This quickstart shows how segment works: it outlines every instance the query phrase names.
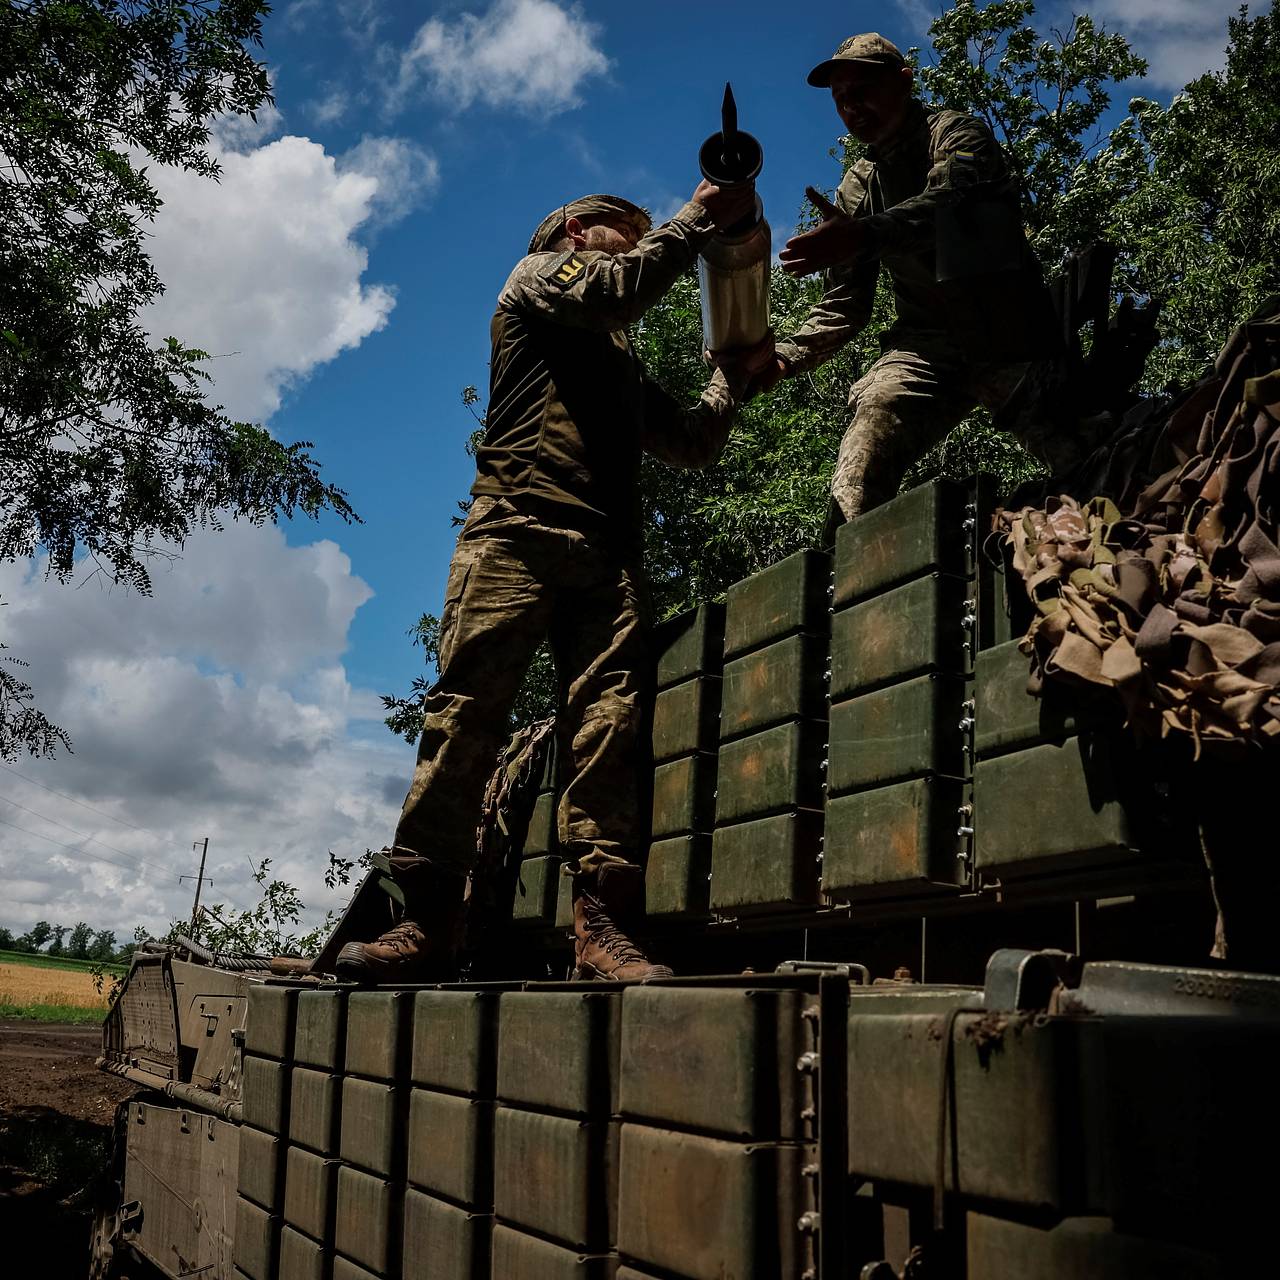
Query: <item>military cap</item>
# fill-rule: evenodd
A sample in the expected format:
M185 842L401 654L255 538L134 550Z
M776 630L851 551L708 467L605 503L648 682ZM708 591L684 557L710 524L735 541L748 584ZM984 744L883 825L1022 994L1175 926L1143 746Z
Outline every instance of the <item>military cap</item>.
M570 218L619 221L634 227L639 235L647 233L651 226L650 216L645 210L620 197L606 194L596 194L580 197L556 208L544 218L533 235L528 250L530 254L547 251L551 245L565 234L565 226Z
M832 71L843 64L873 65L899 69L907 65L904 55L891 41L877 33L865 33L850 37L841 43L831 58L817 65L808 75L807 82L811 86L825 88L830 86Z

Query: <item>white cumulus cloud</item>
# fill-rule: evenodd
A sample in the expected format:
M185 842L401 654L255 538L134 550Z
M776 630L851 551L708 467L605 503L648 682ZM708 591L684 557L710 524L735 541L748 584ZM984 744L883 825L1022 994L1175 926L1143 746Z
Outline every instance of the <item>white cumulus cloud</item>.
M217 357L210 365L217 400L234 416L261 421L278 409L284 392L318 366L353 348L385 326L396 301L391 287L365 281L369 254L356 235L374 223L395 220L435 190L439 178L435 158L415 143L391 138L368 138L340 160L306 137L284 136L259 146L251 130L230 134L221 126L214 148L223 168L219 184L177 169L153 169L151 175L164 202L148 248L167 292L143 317L148 329L159 338L172 335Z
M393 91L393 103L399 103L421 86L461 110L478 101L492 107L509 106L551 114L579 105L582 82L607 72L610 62L597 45L600 28L586 18L580 4L566 5L550 0L496 0L483 14L463 13L455 19L431 18L420 27L401 59L399 80Z
M1227 40L1227 19L1239 12L1240 0L1094 0L1088 11L1109 28L1128 36L1135 51L1149 61L1147 83L1154 88L1177 90L1208 70L1219 70L1224 65ZM1261 6L1254 5L1253 12L1262 12Z
M412 768L412 751L379 727L380 705L373 692L352 687L341 664L351 620L372 593L334 542L290 547L279 528L232 524L224 532L193 535L170 573L159 569L153 599L83 581L77 586L41 581L37 567L0 566L7 641L28 659L42 709L72 736L75 753L52 762L27 759L0 771L0 880L7 886L0 923L27 928L37 918L115 929L123 942L139 921L154 930L190 909L191 886L176 879L194 870L191 841L210 836L210 900L252 905L249 863L267 857L316 909L334 901L322 885L328 849L349 857L388 839Z

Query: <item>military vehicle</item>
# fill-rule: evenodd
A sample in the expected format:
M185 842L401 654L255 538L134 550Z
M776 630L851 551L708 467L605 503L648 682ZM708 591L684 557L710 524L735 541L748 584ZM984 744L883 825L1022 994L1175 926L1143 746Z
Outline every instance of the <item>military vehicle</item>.
M1206 1277L1248 1273L1267 1252L1268 1169L1280 1144L1280 978L1204 967L1214 915L1189 811L1154 750L1139 750L1111 705L1027 690L1018 595L978 550L992 502L979 483L921 486L841 530L833 554L794 554L659 631L647 941L682 976L638 987L568 983L570 903L554 840L555 761L531 778L525 818L508 833L516 875L508 968L449 986L359 990L315 976L276 975L266 958L215 956L194 943L141 950L105 1023L102 1066L141 1086L118 1114L114 1160L97 1214L91 1275L229 1280L592 1280L887 1280L891 1277Z

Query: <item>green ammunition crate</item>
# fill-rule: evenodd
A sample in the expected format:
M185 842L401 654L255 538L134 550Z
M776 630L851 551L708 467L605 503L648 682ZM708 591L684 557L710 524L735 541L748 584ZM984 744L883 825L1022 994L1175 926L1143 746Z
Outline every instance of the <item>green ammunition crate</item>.
M831 696L833 703L886 683L936 671L967 674L971 655L964 642L972 642L972 632L963 622L972 585L960 579L934 573L838 611L833 618L831 666Z
M587 1254L560 1246L502 1225L494 1225L492 1246L492 1280L614 1280L619 1259L610 1254Z
M822 811L803 809L775 816L717 828L712 838L712 868L710 884L710 906L717 911L748 911L817 904L818 861L822 843Z
M1109 693L1098 695L1076 686L1068 686L1052 679L1045 679L1041 697L1026 692L1031 660L1020 651L1016 640L979 652L976 660L974 744L977 756L982 758L1047 742L1058 744L1084 729L1121 721L1123 713L1118 697Z
M414 1032L411 1078L416 1085L484 1098L492 1098L495 1083L497 1028L497 993L490 991L417 991L414 1004Z
M828 628L829 593L831 578L831 557L821 551L800 551L732 586L726 594L724 657L728 659L798 632L825 633Z
M285 1064L264 1058L245 1056L243 1060L241 1090L244 1123L258 1129L277 1134L284 1132L287 1115L289 1068Z
M242 1197L236 1200L234 1247L234 1264L251 1280L276 1280L276 1254L280 1225L279 1216L270 1214Z
M774 1280L800 1277L801 1238L796 1225L804 1209L801 1168L813 1158L813 1146L743 1144L627 1123L622 1126L619 1196L627 1211L619 1218L617 1250L628 1258L695 1280Z
M715 801L717 756L706 753L699 753L659 765L654 771L651 833L654 839L695 832L710 830Z
M650 847L645 874L646 898L646 915L655 918L682 917L700 918L708 914L711 841L706 834L690 834L655 842Z
M926 483L839 527L836 537L834 573L834 603L836 610L875 592L930 572L964 576L969 572L968 551L974 532L963 529L968 494L965 486L946 480Z
M327 1253L322 1245L286 1225L281 1230L279 1280L325 1280Z
M400 1087L382 1082L347 1076L342 1082L342 1109L339 1153L343 1160L380 1175L389 1176L395 1172L396 1141L403 1124L404 1097Z
M1062 746L1044 745L978 762L974 775L975 863L978 873L1003 879L1072 870L1101 863L1134 859L1140 842L1133 803L1127 803L1128 779L1108 737L1089 734L1067 740Z
M557 829L557 811L558 797L555 793L547 791L538 795L531 815L521 855L527 858L549 854L555 851L558 846Z
M400 1080L406 1077L411 1048L412 991L353 991L348 1000L345 1069L347 1073L379 1080Z
M342 1054L345 1043L345 993L337 990L303 991L298 994L293 1059L296 1064L336 1072L342 1068Z
M828 725L823 721L797 721L769 729L723 746L719 754L716 800L716 826L726 825L799 808L822 808L823 764Z
M407 1176L410 1183L426 1191L436 1193L478 1211L488 1212L492 1199L492 1125L493 1103L415 1088L410 1099Z
M966 793L966 784L951 778L926 777L828 800L820 891L829 899L908 895L953 890L968 883L967 863L958 855L969 852L957 834L960 825L969 825L960 812Z
M279 1211L279 1177L282 1142L278 1136L242 1125L239 1132L238 1193L269 1212Z
M339 1256L334 1258L332 1280L382 1280L382 1278L346 1259Z
M283 1060L290 1059L293 1034L293 1013L297 987L258 982L249 984L244 1049L247 1054Z
M722 604L704 603L658 625L654 631L652 645L656 655L656 683L658 689L665 689L693 676L718 673L723 649L725 609Z
M472 1213L409 1188L405 1191L402 1280L489 1280L489 1246L492 1221L491 1216Z
M1096 1041L1081 1053L1084 1102L1075 1124L1099 1140L1103 1211L1128 1230L1172 1243L1239 1254L1239 1263L1257 1258L1250 1244L1275 1211L1275 1179L1267 1171L1280 1142L1280 1105L1275 1092L1276 1065L1280 1060L1280 1010L1271 1004L1267 1017L1223 1015L1216 1010L1174 1016L1108 1015L1085 1024L1098 1026ZM1174 1001L1186 995L1206 1006L1218 1001L1232 1003L1245 995L1275 999L1275 978L1185 969L1168 972Z
M516 886L512 914L513 921L524 926L551 927L555 922L562 859L555 856L524 858L519 867L519 880Z
M1048 1229L978 1213L967 1213L967 1269L969 1277L998 1277L1002 1280L1224 1280L1231 1273L1221 1258L1156 1239L1124 1234L1107 1218L1070 1218Z
M826 717L828 638L824 635L798 634L749 653L725 664L719 738L725 741L792 719Z
M1085 1157L1091 1118L1082 1109L1080 1063L1095 1047L1101 1024L1095 1018L1047 1019L1038 1014L976 1014L957 1016L952 1029L953 1056L948 1097L945 1163L946 1188L966 1196L1015 1204L1033 1212L1063 1214L1087 1212L1100 1201L1100 1189L1087 1178ZM923 993L907 992L897 1006L852 994L848 1024L848 1102L849 1168L853 1176L931 1188L936 1178L940 1073L949 1006L969 1004L962 993L941 994L931 1012L918 1012Z
M806 1104L803 1082L795 1063L814 1043L801 1015L814 997L801 989L781 987L643 986L629 987L622 1001L621 1076L619 1111L626 1119L714 1133L731 1138L770 1142L808 1137L801 1112Z
M402 1222L402 1189L385 1180L346 1166L339 1168L334 1242L338 1253L375 1273L385 1273L390 1270L397 1254ZM338 1267L335 1261L335 1280L338 1275Z
M831 707L828 794L833 796L927 774L963 777L969 773L964 734L960 726L968 685L959 677L934 673L899 683L836 704Z
M653 713L652 750L654 762L659 763L697 752L715 752L719 737L719 717L721 694L721 680L717 677L696 677L682 682L657 694Z
M616 1221L617 1191L617 1122L564 1117L500 1106L495 1111L494 1148L494 1212L499 1220L533 1230L581 1249L603 1252L610 1249Z
M588 990L527 990L502 993L499 1003L497 1097L504 1102L581 1115L602 1116L616 1112L621 989Z
M573 877L565 874L562 866L558 879L554 925L558 929L573 929Z
M315 1240L330 1239L331 1223L335 1202L338 1161L318 1156L298 1147L291 1147L288 1152L284 1212L284 1222Z
M290 1142L305 1146L322 1155L337 1155L338 1113L341 1089L341 1077L330 1073L303 1068L293 1068L292 1079L289 1130Z

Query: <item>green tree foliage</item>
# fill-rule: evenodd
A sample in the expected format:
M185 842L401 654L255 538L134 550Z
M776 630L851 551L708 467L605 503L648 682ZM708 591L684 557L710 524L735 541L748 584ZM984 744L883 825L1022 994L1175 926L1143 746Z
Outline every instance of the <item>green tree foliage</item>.
M1122 285L1138 299L1154 298L1161 303L1161 342L1147 363L1146 382L1153 391L1199 378L1235 327L1280 289L1280 149L1280 14L1273 8L1252 19L1244 7L1228 24L1229 40L1225 70L1198 76L1167 107L1144 97L1130 102L1130 114L1081 178L1072 200L1072 216L1119 246Z
M145 250L146 230L161 206L146 169L149 163L178 166L216 181L220 168L208 148L210 124L220 115L251 114L270 100L266 67L254 55L267 5L256 0L13 0L0 6L0 462L0 559L14 561L47 554L49 573L65 579L84 555L113 579L148 593L148 558L181 544L194 526L215 526L226 514L256 522L328 508L351 517L343 492L321 480L307 443L280 444L262 427L233 421L205 399L207 355L171 337L157 344L145 332L138 316L163 290ZM0 667L0 759L25 751L48 754L67 739L33 707L31 690L11 669Z
M54 927L47 921L38 921L29 931L18 939L18 950L33 952L40 950L54 935Z
M65 953L68 957L80 959L88 958L94 930L87 922L82 921L77 923L71 931L65 949Z
M6 950L11 951L15 949L15 936L9 928L0 925L0 950Z

